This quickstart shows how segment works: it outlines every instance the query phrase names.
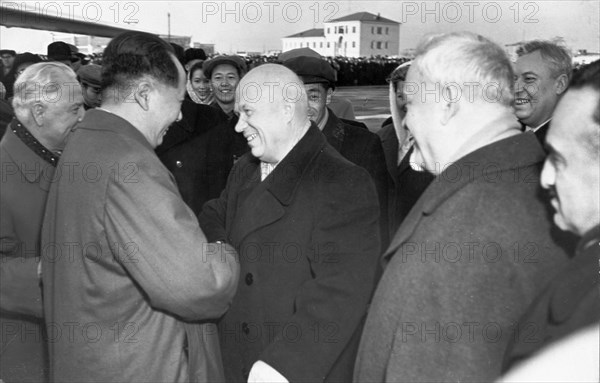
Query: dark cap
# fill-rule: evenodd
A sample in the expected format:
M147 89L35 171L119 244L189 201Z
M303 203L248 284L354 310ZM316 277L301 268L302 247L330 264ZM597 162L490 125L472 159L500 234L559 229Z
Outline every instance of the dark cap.
M16 51L7 49L1 49L0 51L0 55L7 54L14 56L16 56Z
M207 56L204 50L200 48L190 48L186 50L185 49L184 58L184 63L188 64L187 63L192 60L206 60Z
M316 83L327 83L331 85L335 84L335 72L331 65L325 60L313 57L301 56L300 57L296 57L283 62L283 65L295 72L302 80L305 84Z
M205 76L210 79L212 75L212 71L214 70L216 66L224 64L229 64L233 66L237 69L238 73L241 77L246 73L247 69L246 63L241 57L237 56L218 56L204 62L203 67L203 71Z
M77 72L77 75L80 82L96 87L101 87L101 74L102 66L95 64L82 65Z
M57 41L52 43L47 46L47 56L50 61L60 61L69 60L72 62L79 60L74 54L72 50L70 45L64 42Z
M321 59L323 57L319 53L307 47L298 48L294 49L281 53L278 57L278 61L282 63L293 58L299 57L301 56L312 57Z
M15 58L15 60L13 66L14 68L18 68L21 65L27 63L35 64L36 63L42 62L42 60L38 55L28 52L23 52L25 53L18 54Z

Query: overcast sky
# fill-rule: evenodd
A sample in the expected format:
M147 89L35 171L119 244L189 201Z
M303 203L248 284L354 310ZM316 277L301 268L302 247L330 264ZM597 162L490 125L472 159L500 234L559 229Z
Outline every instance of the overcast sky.
M0 0L3 7L25 4L29 9L54 15L99 22L104 24L164 34L168 32L168 12L171 16L171 34L192 36L192 42L213 43L220 52L280 50L282 37L313 28L323 28L323 22L357 12L367 11L400 22L400 49L414 48L422 35L429 33L468 30L482 34L501 44L507 44L535 38L550 39L560 35L571 48L600 52L600 0L536 1L397 1L313 1L138 1L53 1L15 2ZM46 45L52 41L52 35L48 32L24 29L0 27L0 47L45 54Z

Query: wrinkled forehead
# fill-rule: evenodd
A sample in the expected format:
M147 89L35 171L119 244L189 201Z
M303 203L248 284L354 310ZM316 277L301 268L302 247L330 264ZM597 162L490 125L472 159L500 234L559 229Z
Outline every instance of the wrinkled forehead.
M528 72L540 75L545 75L550 76L551 72L551 63L544 59L539 50L534 52L528 53L518 57L514 65L514 71L516 75L520 75Z

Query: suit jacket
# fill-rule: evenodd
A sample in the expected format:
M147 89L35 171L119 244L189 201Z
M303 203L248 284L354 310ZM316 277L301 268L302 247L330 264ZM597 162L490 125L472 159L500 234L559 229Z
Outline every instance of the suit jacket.
M389 243L388 227L388 177L386 167L386 162L382 147L381 142L378 136L368 130L340 119L329 109L329 117L325 126L322 132L325 136L329 144L332 146L344 157L353 163L367 170L375 184L379 199L380 211L380 219L382 242L382 249Z
M353 337L358 338L357 333L374 285L374 275L379 251L378 206L375 188L367 172L347 161L327 143L315 124L264 181L260 182L260 162L248 153L234 167L221 197L206 204L199 218L202 227L210 240L220 239L233 244L240 254L241 280L232 306L219 324L226 377L229 382L245 382L249 371L255 361L263 360L282 374L291 382L350 381L356 348L351 346Z
M387 265L372 302L363 334L356 364L355 382L442 381L492 381L500 375L503 357L515 324L555 270L566 263L567 255L553 241L550 235L551 219L547 216L538 177L545 154L533 135L519 134L482 147L455 162L434 179L402 224L384 255Z
M51 186L42 233L42 245L46 250L42 257L44 309L49 338L51 380L62 382L117 382L130 381L149 382L218 381L222 379L215 325L183 322L219 317L228 307L237 284L237 267L230 257L220 252L224 249L208 246L193 213L182 201L171 175L161 163L143 134L122 118L102 110L90 110L72 134L59 162L59 170L70 164L72 171L64 172Z
M556 272L554 278L536 299L527 312L520 320L517 332L506 352L503 369L507 370L522 360L531 356L544 347L600 320L600 289L598 278L600 255L600 227L597 226L584 236L579 243L575 256L564 268Z
M0 323L2 330L0 361L0 378L7 382L14 381L45 381L47 365L46 345L43 338L42 306L40 282L37 273L37 269L40 252L40 235L43 215L49 188L54 176L55 167L36 154L20 139L14 133L11 127L18 122L14 119L0 142L0 275Z

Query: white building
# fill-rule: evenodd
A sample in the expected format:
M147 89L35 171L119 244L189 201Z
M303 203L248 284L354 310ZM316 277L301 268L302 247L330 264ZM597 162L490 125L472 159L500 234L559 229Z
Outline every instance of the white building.
M366 12L359 12L324 23L324 28L318 29L312 29L282 38L283 52L298 48L305 47L311 48L323 56L369 57L374 56L399 56L399 35L400 23Z

